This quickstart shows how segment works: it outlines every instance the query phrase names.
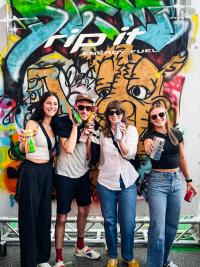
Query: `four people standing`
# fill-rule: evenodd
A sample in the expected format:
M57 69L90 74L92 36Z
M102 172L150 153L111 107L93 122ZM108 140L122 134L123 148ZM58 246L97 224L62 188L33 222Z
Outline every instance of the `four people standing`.
M122 106L120 101L111 101L106 108L105 114L105 126L100 135L100 158L98 182L97 186L104 223L106 241L109 257L107 267L116 267L118 263L117 254L117 225L119 221L121 238L121 252L123 260L130 267L139 267L138 263L134 258L133 250L137 193L135 184L138 174L131 162L137 153L138 133L136 128L128 124L125 111ZM50 256L51 241L50 236L51 214L51 190L52 180L51 165L49 161L49 147L44 132L40 129L42 124L51 140L52 148L55 144L55 137L51 125L51 119L58 113L59 103L57 95L47 92L41 98L39 104L25 128L35 131L36 151L32 153L27 153L20 178L19 191L19 228L21 252L21 267L28 267L49 267L48 261ZM147 154L151 154L153 146L153 138L157 136L165 139L164 150L159 161L152 160L152 168L148 188L148 200L150 212L150 220L147 267L177 267L170 259L170 250L177 231L180 214L181 190L181 182L179 174L179 167L185 177L188 191L190 188L196 195L196 191L189 176L184 154L182 134L174 128L170 128L167 110L161 107L155 106L150 109L148 130L145 139L145 149ZM77 238L75 256L93 259L98 259L101 255L87 246L84 241L85 230L91 202L88 161L91 155L91 142L95 127L91 123L88 129L89 133L87 142L79 142L80 130L76 120L71 116L63 116L59 120L66 130L64 134L55 121L52 125L59 138L60 152L57 158L56 175L57 214L55 230L56 250L56 260L55 267L64 267L64 261L62 252L67 215L71 209L72 201L75 197L78 207L77 224ZM78 94L74 106L84 124L86 122L93 108L93 100L88 94ZM121 135L120 140L115 140L115 132L118 123ZM19 148L24 152L24 145L22 141ZM22 134L20 141L24 138Z

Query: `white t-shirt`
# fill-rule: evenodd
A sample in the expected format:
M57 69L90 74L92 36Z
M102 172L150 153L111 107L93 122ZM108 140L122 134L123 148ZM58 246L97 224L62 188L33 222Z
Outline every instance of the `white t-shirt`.
M138 133L136 127L129 125L125 134L123 137L123 142L125 143L129 150L128 154L124 155L124 159L120 154L118 150L113 143L112 138L108 138L104 136L103 132L101 132L100 137L100 146L101 150L100 159L99 171L98 182L102 185L111 190L121 190L120 185L120 174L126 188L133 184L139 175L132 164L127 160L134 159L137 151L138 139Z
M60 151L59 155L57 159L56 173L60 175L66 176L72 178L78 178L84 175L88 170L89 169L87 159L87 155L86 144L84 143L77 143L74 150L72 154L70 154L66 153L62 147L61 145L60 147Z

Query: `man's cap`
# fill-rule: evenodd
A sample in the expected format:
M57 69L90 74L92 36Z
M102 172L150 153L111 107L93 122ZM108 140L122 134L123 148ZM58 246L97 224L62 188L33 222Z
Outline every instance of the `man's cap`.
M75 103L82 100L85 100L89 101L93 103L94 101L92 97L87 94L78 94L76 98Z

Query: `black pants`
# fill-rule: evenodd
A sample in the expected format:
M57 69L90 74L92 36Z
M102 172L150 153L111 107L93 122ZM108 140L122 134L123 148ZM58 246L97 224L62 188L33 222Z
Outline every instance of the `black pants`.
M51 228L51 201L52 179L52 168L50 163L46 163L40 164L36 163L26 160L23 166L20 178L19 187L19 212L18 216L19 226L20 250L21 263L21 267L36 267L38 263L48 262L49 258L50 258L51 244L50 232Z

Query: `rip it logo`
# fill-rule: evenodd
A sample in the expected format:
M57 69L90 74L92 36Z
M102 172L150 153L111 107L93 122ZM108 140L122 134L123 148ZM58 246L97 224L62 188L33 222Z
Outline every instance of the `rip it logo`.
M69 36L64 44L64 47L68 47L72 46L70 53L74 53L78 51L80 49L78 48L89 47L96 47L102 45L105 41L107 37L108 36L104 33L98 33L80 34L77 39L75 42L75 40L78 34L79 30L80 29L74 29L70 32L73 34ZM122 27L121 30L122 32L117 35L117 36L113 42L113 45L117 45L122 44L123 40L123 44L132 44L136 36L142 35L146 33L146 31L140 31L139 28L135 28L131 31L128 31L130 27ZM44 48L48 48L48 47L52 46L55 40L62 39L67 37L67 35L55 35L50 37L46 43L45 42ZM90 42L88 42L88 39L90 39ZM91 40L95 40L94 42Z

